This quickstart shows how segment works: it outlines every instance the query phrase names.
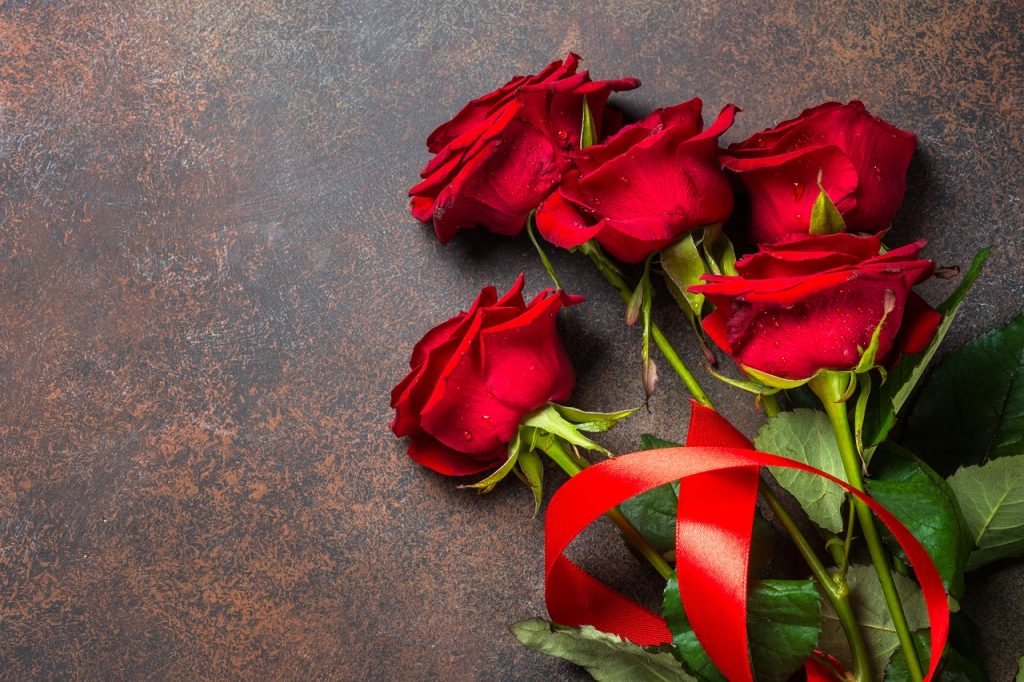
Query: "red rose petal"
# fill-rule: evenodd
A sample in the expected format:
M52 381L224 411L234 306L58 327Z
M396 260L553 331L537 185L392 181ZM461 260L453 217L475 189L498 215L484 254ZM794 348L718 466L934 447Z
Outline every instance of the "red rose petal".
M497 448L481 457L473 457L445 446L427 434L420 434L410 439L407 454L416 462L441 474L449 476L465 476L478 474L496 468L502 464L507 456L506 448Z

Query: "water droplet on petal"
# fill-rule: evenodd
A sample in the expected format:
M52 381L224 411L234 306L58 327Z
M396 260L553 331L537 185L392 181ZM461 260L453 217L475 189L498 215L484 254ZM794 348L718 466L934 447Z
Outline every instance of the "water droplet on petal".
M473 438L472 434L471 434L468 430L463 432L463 436L464 440L469 441L471 441Z
M793 182L793 197L795 201L799 201L802 197L804 193L805 189L804 183L800 182Z

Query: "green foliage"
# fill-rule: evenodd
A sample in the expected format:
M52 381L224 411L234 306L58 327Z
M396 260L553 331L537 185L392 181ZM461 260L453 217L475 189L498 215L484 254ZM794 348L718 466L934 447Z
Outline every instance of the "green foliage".
M978 253L955 291L937 309L944 317L931 343L922 353L904 356L895 367L890 369L886 379L870 402L867 411L863 430L865 447L869 450L883 441L895 424L896 418L910 396L952 324L964 298L982 272L983 266L990 253L988 248Z
M510 626L510 631L523 644L531 649L569 661L586 669L594 679L600 682L695 682L695 678L686 673L671 653L643 648L613 635L599 631L591 626L572 628L555 625L545 620L535 618L518 622Z
M842 480L846 479L842 461L833 431L827 416L819 411L804 408L783 412L769 419L753 440L759 450L781 456L816 467ZM845 498L845 492L838 486L816 475L789 469L771 468L772 472L779 484L795 497L813 522L822 528L837 533L842 531L844 522L841 508Z
M818 639L820 618L820 597L812 581L763 580L752 585L748 599L748 635L753 664L758 680L765 682L783 682L802 667ZM681 603L677 579L673 578L667 583L664 593L663 614L673 634L673 641L680 657L688 669L704 680L719 682L725 679L705 653L687 619Z
M996 560L1024 554L1024 454L994 460L984 465L963 467L948 479L951 488L958 500L973 541L977 548L969 557L967 568L972 570Z
M961 466L981 464L989 460L1008 455L1024 455L1024 320L1023 314L1007 325L980 336L948 355L926 380L921 395L915 402L909 416L903 442L941 473L947 475Z
M897 517L923 545L935 563L948 591L956 598L962 597L964 589L964 573L969 555L974 544L953 491L945 480L910 452L886 441L880 446L871 462L872 474L867 483L868 490L873 497ZM892 541L889 546L897 553L903 555L896 542Z
M678 500L678 484L665 484L623 502L619 509L641 534L659 551L666 552L675 548L675 530ZM649 434L643 434L641 438L642 450L647 450L679 446L679 444L661 439Z
M869 656L874 678L881 679L890 659L899 648L899 640L878 579L873 566L863 565L851 565L847 574L847 582L851 591L851 600L863 633ZM913 580L898 574L892 574L911 630L928 628L927 610L920 589ZM839 658L848 670L850 666L849 648L840 623L831 605L826 602L823 606L821 636L818 647Z
M973 663L952 648L948 647L943 654L943 659L940 670L934 679L938 682L988 682L984 673ZM905 657L899 652L895 652L886 669L884 682L912 682L913 678L908 670ZM922 630L912 633L920 661L928 661L930 654L930 630Z

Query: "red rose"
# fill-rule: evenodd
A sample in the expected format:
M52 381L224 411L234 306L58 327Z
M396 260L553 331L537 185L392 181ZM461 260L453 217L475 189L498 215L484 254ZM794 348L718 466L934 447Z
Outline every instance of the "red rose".
M436 155L420 173L424 180L410 190L412 214L421 221L432 221L440 242L447 243L458 231L479 225L498 234L515 235L523 229L528 214L540 204L569 167L568 152L579 144L584 96L598 125L610 131L622 124L618 113L603 108L610 92L635 89L640 83L635 79L591 81L588 72L575 73L580 58L571 52L564 61L554 61L537 75L517 76L499 89L467 104L453 119L436 129L427 140L428 149Z
M942 317L910 289L931 275L935 267L933 261L916 259L925 242L916 242L879 255L881 236L838 234L800 238L770 246L735 263L739 276L704 276L708 283L690 289L705 294L717 309L702 322L705 330L714 342L742 366L784 379L801 380L812 377L820 370L851 370L857 366L863 349L867 348L886 308L890 308L880 335L876 359L883 364L891 351L916 353L927 347Z
M655 111L642 120L624 128L608 140L571 154L577 169L566 174L559 187L539 208L536 217L538 229L553 244L566 248L576 247L593 238L621 261L637 262L670 244L687 231L727 219L733 207L733 194L718 161L718 137L732 124L736 107L727 105L712 126L702 132L701 100L694 99L683 104Z
M509 292L498 300L495 287L484 287L468 312L462 313L431 329L414 348L410 364L412 371L392 390L391 405L397 412L390 426L397 436L412 436L408 451L413 460L445 475L468 475L495 468L506 460L506 445L514 436L524 416L549 402L567 399L574 386L574 372L556 330L556 317L561 307L582 302L583 298L549 290L542 291L527 305L521 295L524 282L521 274Z
M861 102L853 101L846 105L830 102L805 111L798 117L756 134L744 142L731 145L722 158L723 165L735 174L749 195L751 207L750 226L752 240L756 243L775 243L794 233L808 234L812 207L819 193L817 179L820 170L822 186L843 217L849 231L876 232L890 225L902 201L905 189L907 168L916 145L916 135L901 130L868 113Z

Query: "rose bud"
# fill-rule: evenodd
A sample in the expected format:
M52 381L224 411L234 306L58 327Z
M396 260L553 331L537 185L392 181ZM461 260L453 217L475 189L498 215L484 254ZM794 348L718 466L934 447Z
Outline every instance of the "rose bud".
M846 105L830 102L804 111L798 117L756 134L744 142L731 145L722 156L722 164L734 174L750 198L749 232L751 241L762 244L779 242L791 234L808 234L812 207L819 193L818 179L820 172L821 186L842 215L848 231L874 233L890 225L903 199L907 169L916 145L916 136L867 113L862 102L854 101Z
M538 229L549 242L564 248L576 247L593 238L612 254L624 262L635 263L668 245L688 231L727 219L733 207L732 189L718 162L718 137L731 126L737 108L727 105L712 126L702 132L701 100L694 99L679 105L655 111L641 121L625 127L608 140L571 154L576 167L564 176L557 190L538 209L536 217Z
M447 243L459 230L480 226L495 233L513 235L521 232L528 216L552 190L570 164L567 152L579 146L584 97L590 108L599 131L612 132L622 123L618 113L604 109L610 92L635 89L641 83L632 78L592 82L587 71L576 73L580 58L571 52L564 61L554 61L537 75L517 76L499 89L467 104L453 119L437 128L427 139L428 150L436 155L421 172L423 181L410 190L412 214L421 221L432 221L440 242Z
M736 262L737 276L704 276L707 283L690 289L704 294L716 308L702 323L709 337L743 368L787 380L803 381L823 370L847 371L855 369L881 322L875 359L879 365L895 359L898 353L917 353L927 348L942 317L911 289L933 273L934 261L916 259L925 242L919 241L879 255L881 236L836 234L792 239L763 249Z
M391 392L391 406L397 411L390 427L398 437L411 436L408 453L413 460L442 474L456 476L473 474L496 468L506 460L506 445L514 437L524 416L551 401L567 399L574 386L574 373L555 326L558 311L564 306L580 303L583 298L548 289L525 304L522 294L524 280L521 274L511 289L499 299L494 287L484 287L468 312L464 312L431 329L414 348L410 363L411 371Z

